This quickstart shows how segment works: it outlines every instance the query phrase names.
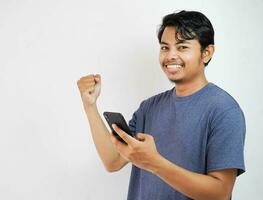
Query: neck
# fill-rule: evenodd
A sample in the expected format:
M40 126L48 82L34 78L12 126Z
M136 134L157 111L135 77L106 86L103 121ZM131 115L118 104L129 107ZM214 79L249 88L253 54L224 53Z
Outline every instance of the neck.
M181 83L177 83L176 86L176 95L179 96L188 96L196 92L201 89L206 85L208 84L208 81L205 79L200 79L202 80L193 81L195 82Z

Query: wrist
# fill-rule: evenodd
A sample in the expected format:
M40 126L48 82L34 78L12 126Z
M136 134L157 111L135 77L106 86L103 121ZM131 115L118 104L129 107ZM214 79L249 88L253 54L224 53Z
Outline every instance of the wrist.
M87 114L94 111L97 111L97 107L96 103L92 104L89 105L85 104L84 103L84 107L85 111Z
M162 168L165 163L166 159L161 155L159 153L154 157L156 158L152 159L151 168L151 170L150 170L153 174L158 175L159 172Z

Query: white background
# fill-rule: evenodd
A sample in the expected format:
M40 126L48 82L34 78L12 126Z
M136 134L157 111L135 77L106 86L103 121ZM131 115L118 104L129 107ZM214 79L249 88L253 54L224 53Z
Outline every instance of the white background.
M92 73L100 73L102 77L102 92L98 102L100 113L106 110L122 112L128 121L143 99L173 87L159 67L158 59L159 47L156 35L156 31L164 15L181 9L202 11L211 21L215 30L216 53L206 70L208 79L226 90L239 102L246 116L247 130L245 153L247 172L238 178L233 193L233 200L260 199L263 195L262 162L263 98L262 92L263 80L262 52L263 42L262 38L263 32L262 20L263 0L241 0L224 1L194 0L190 1L168 0L157 1L149 0L119 0L103 1L79 0L71 1L47 0L43 1L23 0L0 0L0 199L11 200L102 200L106 199L117 200L126 199L131 164L116 173L106 173L95 149L76 83L80 77Z

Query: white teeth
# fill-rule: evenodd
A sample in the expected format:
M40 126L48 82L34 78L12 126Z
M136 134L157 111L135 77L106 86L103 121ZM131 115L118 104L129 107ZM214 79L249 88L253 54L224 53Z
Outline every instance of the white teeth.
M183 66L179 65L166 65L168 69L169 68L181 68Z

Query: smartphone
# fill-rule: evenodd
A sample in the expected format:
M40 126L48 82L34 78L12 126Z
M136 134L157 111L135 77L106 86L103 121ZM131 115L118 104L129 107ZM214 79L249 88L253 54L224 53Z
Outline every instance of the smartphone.
M133 136L122 114L117 112L104 112L103 115L107 122L111 130L113 135L120 141L126 143L114 130L112 127L112 124L115 124L121 129L128 134L133 137Z

